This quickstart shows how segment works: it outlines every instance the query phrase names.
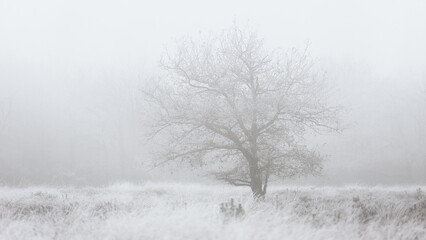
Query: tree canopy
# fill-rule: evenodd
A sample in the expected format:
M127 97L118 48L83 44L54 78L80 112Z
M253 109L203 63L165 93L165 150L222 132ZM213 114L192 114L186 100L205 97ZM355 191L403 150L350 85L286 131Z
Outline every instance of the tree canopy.
M325 78L321 71L316 70L307 48L300 51L295 49L285 52L277 50L267 51L263 39L254 32L234 26L220 34L207 37L198 40L184 39L178 42L175 49L164 56L160 63L165 75L155 81L155 87L146 91L149 100L159 106L154 127L154 135L162 135L163 144L163 162L179 160L204 167L219 179L238 186L250 186L256 197L265 195L270 176L289 177L320 173L322 158L320 154L306 145L303 137L309 131L338 130L338 123L336 119L337 108L328 105Z

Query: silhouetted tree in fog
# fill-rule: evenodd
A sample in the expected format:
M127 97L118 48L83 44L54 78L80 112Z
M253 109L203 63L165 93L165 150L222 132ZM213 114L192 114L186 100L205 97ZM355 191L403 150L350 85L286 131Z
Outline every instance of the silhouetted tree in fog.
M175 52L167 54L163 59L161 64L167 76L156 80L155 87L146 91L147 98L160 107L154 127L155 136L162 135L158 139L165 140L162 163L174 160L180 160L204 167L218 178L236 186L250 186L255 197L264 196L271 176L284 178L303 175L318 174L322 168L322 158L319 153L307 147L303 142L303 137L307 131L337 130L338 126L335 116L336 109L327 105L323 75L316 71L306 50L300 51L294 49L286 53L282 53L278 50L268 51L265 47L263 40L254 32L243 30L235 26L221 34L198 40L187 39L179 42Z

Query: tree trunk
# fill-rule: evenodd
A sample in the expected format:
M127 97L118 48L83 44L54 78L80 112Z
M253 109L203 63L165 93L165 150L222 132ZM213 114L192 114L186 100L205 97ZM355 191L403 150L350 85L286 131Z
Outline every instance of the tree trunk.
M257 163L253 163L251 164L250 165L250 174L251 184L250 184L254 198L257 199L263 198L264 194L264 192L262 188L262 180L259 168L258 167Z

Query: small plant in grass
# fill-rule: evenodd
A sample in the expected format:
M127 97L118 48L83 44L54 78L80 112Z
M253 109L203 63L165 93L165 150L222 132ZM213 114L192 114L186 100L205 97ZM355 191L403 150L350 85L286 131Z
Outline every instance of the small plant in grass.
M241 203L240 203L237 205L239 206L235 205L234 200L232 197L231 200L228 202L224 202L220 204L220 211L221 213L225 218L227 220L234 218L235 219L244 217L245 213Z
M419 187L416 191L416 196L417 200L421 200L423 198L422 189L420 188Z
M352 199L354 203L358 203L360 200L359 196L356 196L352 198Z

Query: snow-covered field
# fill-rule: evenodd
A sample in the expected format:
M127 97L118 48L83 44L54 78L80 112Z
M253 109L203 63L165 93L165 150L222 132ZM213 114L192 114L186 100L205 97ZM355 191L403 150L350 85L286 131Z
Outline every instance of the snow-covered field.
M0 187L0 239L340 239L426 239L426 198L424 194L424 187L376 187L370 188L355 186L342 188L324 187L271 187L265 201L257 202L252 200L249 189L214 185L147 183L142 185L118 184L103 188L60 188L38 187L18 188ZM231 197L234 202L235 208L231 207Z

